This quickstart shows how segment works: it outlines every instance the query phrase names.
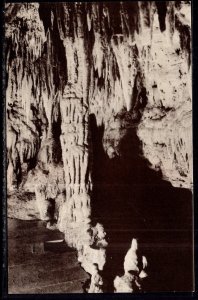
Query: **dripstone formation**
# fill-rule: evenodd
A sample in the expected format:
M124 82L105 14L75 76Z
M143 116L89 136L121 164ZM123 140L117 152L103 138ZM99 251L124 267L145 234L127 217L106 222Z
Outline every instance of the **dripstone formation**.
M105 193L98 196L97 191L109 185L114 185L119 180L119 186L125 184L137 186L141 182L142 174L140 168L129 162L141 160L141 167L145 166L160 178L176 188L192 189L192 117L191 72L191 10L190 1L142 1L130 2L115 2L31 3L5 4L5 27L6 79L5 77L7 121L7 185L8 193L28 191L35 194L37 207L41 219L46 221L49 229L57 228L65 234L65 239L68 245L77 249L79 263L90 276L87 292L103 292L107 291L130 292L144 289L143 281L147 276L145 269L150 259L138 252L138 242L131 231L127 252L130 248L131 255L121 257L123 271L108 278L109 268L105 269L109 259L108 248L111 241L101 218L97 213L97 205L103 207L108 204L109 196L105 199ZM126 165L123 175L113 164L117 161ZM111 165L116 178L111 180L110 171ZM20 218L26 219L27 210L20 213ZM126 264L130 266L128 270L123 270ZM124 265L125 258L131 261ZM123 208L126 203L123 196ZM142 266L137 265L140 259ZM100 161L101 154L104 160Z

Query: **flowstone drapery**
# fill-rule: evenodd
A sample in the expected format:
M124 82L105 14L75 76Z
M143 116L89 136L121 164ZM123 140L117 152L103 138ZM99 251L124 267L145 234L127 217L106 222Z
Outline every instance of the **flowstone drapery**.
M192 190L192 143L191 60L190 1L180 1L158 2L152 1L97 3L93 2L57 3L6 4L6 46L6 96L7 118L7 183L8 191L23 190L35 193L40 218L48 222L48 229L56 227L64 233L66 242L78 250L78 259L82 266L91 276L87 292L105 292L105 267L107 262L108 236L104 225L93 208L94 204L95 191L102 181L101 189L105 190L105 171L100 175L95 171L97 146L99 146L105 163L101 167L107 166L108 175L111 163L113 171L115 160L134 163L125 167L130 176L117 172L118 176L126 179L128 185L137 186L135 179L129 183L132 168L137 174L136 178L143 178L141 171L135 167L134 161L143 157L141 166L145 164L156 174L160 174L160 179L170 182L174 186ZM124 272L111 279L116 291L134 291L133 284L140 285L138 276L143 279L146 273L133 274ZM135 255L135 239L130 249L130 242L134 237L132 232L126 248L133 250ZM133 144L132 155L131 148L123 147L125 140ZM114 182L121 186L122 179L115 178ZM111 201L107 199L100 199L101 203ZM145 259L142 263L146 268ZM123 208L125 199L123 195Z

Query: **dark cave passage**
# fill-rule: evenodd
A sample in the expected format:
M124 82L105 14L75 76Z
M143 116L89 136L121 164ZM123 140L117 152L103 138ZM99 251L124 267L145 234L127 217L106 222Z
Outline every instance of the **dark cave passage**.
M139 243L139 251L148 259L148 277L143 286L143 290L148 291L192 291L193 287L192 234L192 195L189 190L181 188L175 188L168 182L162 179L161 174L155 171L150 169L148 161L142 156L141 143L137 136L135 128L129 128L126 135L120 142L120 150L121 156L109 159L104 151L102 141L104 128L96 126L96 120L93 114L90 118L93 147L93 182L92 207L92 218L97 221L103 224L107 235L107 240L109 244L107 248L107 262L104 271L103 277L106 284L106 288L105 292L113 292L113 281L117 275L122 276L124 273L123 264L126 253L130 247L132 238L137 238Z

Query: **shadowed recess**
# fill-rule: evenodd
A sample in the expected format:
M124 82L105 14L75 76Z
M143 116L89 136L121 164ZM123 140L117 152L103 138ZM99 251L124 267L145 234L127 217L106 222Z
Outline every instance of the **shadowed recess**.
M149 278L144 284L143 289L146 291L171 291L175 290L180 291L184 290L188 291L192 291L192 250L192 196L191 192L185 189L175 188L169 183L163 180L160 172L151 170L147 161L142 157L141 143L138 138L136 133L136 129L128 129L126 134L120 142L120 157L109 159L104 151L102 143L103 133L104 128L96 126L96 121L94 115L91 115L91 121L93 148L93 181L92 210L92 217L103 224L107 234L109 245L107 249L107 263L105 267L103 276L105 280L107 292L112 292L113 288L112 284L115 276L123 274L123 263L127 250L129 249L132 238L137 238L140 244L140 252L148 258L148 270Z
M167 6L166 1L156 1L156 6L157 8L159 21L160 29L162 32L166 30L166 20Z

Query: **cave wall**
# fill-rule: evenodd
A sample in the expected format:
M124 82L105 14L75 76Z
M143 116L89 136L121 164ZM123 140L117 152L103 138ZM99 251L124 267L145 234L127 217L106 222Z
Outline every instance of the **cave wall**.
M131 112L132 119L137 120L141 117L138 127L138 134L143 144L144 154L154 168L160 168L167 179L175 186L184 186L188 188L192 186L191 93L191 56L190 5L189 1L171 2L142 2L106 4L96 4L90 3L40 4L7 4L6 19L7 88L6 92L8 119L7 125L8 135L7 143L8 153L8 186L16 185L21 183L30 169L35 168L39 155L39 151L48 140L57 140L53 147L59 146L59 151L53 150L53 160L62 164L65 151L60 151L60 140L62 141L65 124L69 122L66 117L66 99L83 99L83 106L76 112L71 109L71 113L76 114L76 118L82 118L82 110L95 114L98 125L105 124L105 135L115 127L120 127L112 120L123 108ZM139 111L138 102L144 88L149 102L143 112ZM108 153L108 142L104 142L104 146ZM116 133L111 139L117 139ZM79 106L74 104L75 109Z
M94 244L99 248L102 271L105 261L105 254L103 250L106 246L104 229L101 224L91 224L91 200L93 184L92 176L93 158L93 138L90 127L90 116L94 116L97 126L103 128L103 149L109 159L123 155L120 143L129 127L134 128L140 141L143 155L151 168L161 173L163 178L176 187L192 188L192 108L191 77L191 8L190 1L136 1L138 2L64 3L30 3L6 4L5 24L6 78L7 136L7 190L24 189L35 193L41 218L48 221L57 218L59 229L65 232L66 240L79 250L79 259L90 274L93 266L87 247ZM78 228L84 228L79 234Z

